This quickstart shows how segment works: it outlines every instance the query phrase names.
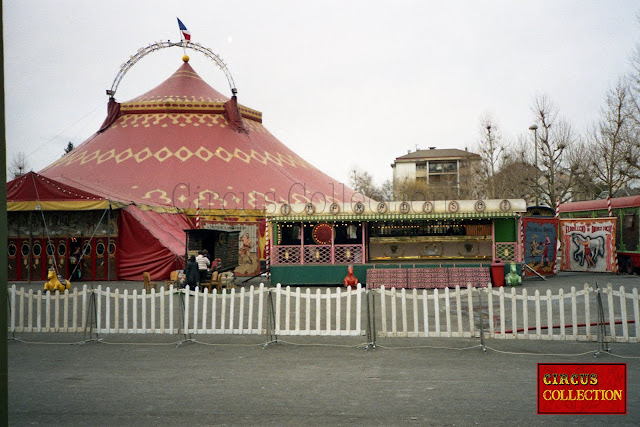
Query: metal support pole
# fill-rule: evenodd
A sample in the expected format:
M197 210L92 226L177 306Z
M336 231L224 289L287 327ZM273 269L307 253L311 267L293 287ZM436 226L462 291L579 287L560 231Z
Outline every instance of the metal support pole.
M484 322L483 307L482 296L483 288L481 288L477 287L476 290L478 290L479 304L479 313L480 333L481 347L483 351L484 355L485 354L487 353L484 341ZM480 284L477 285L480 286Z
M596 357L602 352L606 352L610 353L611 349L606 341L606 322L604 310L602 301L601 296L601 290L596 282L595 286L596 288L596 295L598 310L598 348L594 354L594 357ZM588 323L590 319L586 319Z
M82 345L92 341L98 343L102 341L97 332L93 333L94 323L97 329L97 309L95 289L92 288L87 312L87 317L85 321L85 329L84 333L83 340L79 345ZM92 337L95 333L95 338ZM88 334L86 333L88 328Z
M178 292L180 296L180 302L182 309L180 312L180 318L179 322L184 326L185 324L185 317L186 307L184 295L184 292L186 292L186 288L184 289L180 289ZM181 345L185 343L193 342L196 340L192 336L192 334L187 332L187 328L183 328L183 340L176 343L176 347ZM215 305L215 299L213 303ZM187 320L188 323L188 319Z
M268 303L269 313L267 313L267 322L266 341L262 348L266 348L270 344L279 343L278 337L275 332L275 325L276 323L274 305L273 307L272 291L273 290L269 289L268 294Z
M375 306L375 290L370 290L372 291L367 291L367 325L368 323L367 332L367 336L368 342L366 348L376 350L376 329Z

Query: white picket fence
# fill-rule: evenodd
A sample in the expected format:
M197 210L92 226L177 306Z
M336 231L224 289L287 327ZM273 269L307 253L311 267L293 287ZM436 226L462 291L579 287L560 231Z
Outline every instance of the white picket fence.
M222 293L194 290L169 288L158 291L152 288L151 293L114 289L98 287L90 290L85 284L80 292L76 287L70 293L67 289L63 294L20 289L13 286L9 289L9 332L93 332L97 333L176 334L183 333L212 334L264 334L263 323L263 311L264 286L262 283L258 288L222 290Z
M128 334L232 334L320 336L357 336L366 334L371 337L479 337L482 332L486 338L512 339L598 341L601 329L599 308L603 309L605 341L624 342L640 342L640 310L637 287L630 294L622 287L615 291L611 285L598 290L586 284L580 291L572 287L570 292L548 290L542 294L537 290L532 294L525 288L450 288L429 290L384 288L367 290L358 285L356 289L329 288L321 289L281 287L268 288L261 286L226 290L221 293L195 290L173 289L145 292L103 288L75 288L62 294L20 289L14 285L9 290L9 332L84 332Z
M340 288L333 290L328 288L323 292L316 288L314 294L309 287L302 293L298 286L294 291L288 285L284 290L279 283L273 294L275 298L275 335L314 335L337 336L355 336L363 334L362 321L362 302L365 291L359 283L354 291L350 286L344 290Z
M376 327L378 337L478 337L482 331L487 338L513 339L598 341L599 314L598 293L602 302L605 330L603 341L628 342L640 342L640 321L638 291L635 287L630 294L624 291L624 286L615 291L611 285L597 290L587 284L578 292L574 286L567 294L561 289L554 295L550 289L543 295L537 290L530 296L526 288L492 288L490 284L485 288L461 287L429 290L382 288L374 296L376 309L380 314L380 324Z

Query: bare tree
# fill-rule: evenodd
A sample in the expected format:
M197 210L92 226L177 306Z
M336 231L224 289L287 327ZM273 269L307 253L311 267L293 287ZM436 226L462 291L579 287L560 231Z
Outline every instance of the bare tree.
M383 182L383 183L379 188L378 190L379 194L379 198L375 200L386 201L391 201L395 199L394 196L393 185L392 180L388 179Z
M625 186L632 180L638 177L639 170L636 163L629 161L633 157L634 133L634 119L630 93L627 85L620 81L615 88L610 89L606 96L606 104L602 111L600 120L589 133L591 164L596 181L611 197L621 188Z
M541 198L541 203L545 203L549 206L554 206L557 198L561 203L570 199L576 170L567 164L565 153L568 148L577 141L577 137L570 125L559 117L557 108L547 96L537 96L532 109L536 117L537 133L537 147L540 164L535 166L539 167L542 173L535 184L537 193Z
M632 117L633 121L633 125L631 132L629 151L626 163L635 171L640 171L640 43L637 43L631 59L633 69L628 78L629 96L629 103L633 113Z
M22 152L17 152L14 156L9 167L9 172L11 176L12 174L14 179L22 175L26 172L29 167L28 163L26 159L26 155Z
M503 162L504 147L500 130L494 119L488 115L481 118L480 123L480 129L481 137L476 151L480 154L482 160L479 171L483 182L484 191L484 195L489 198L493 199L498 197L500 192L496 185L496 174L499 170Z
M352 168L349 174L349 184L355 191L360 193L369 198L376 200L380 197L380 191L374 184L372 175L365 171L363 171L357 168Z
M506 147L500 167L494 178L494 183L497 193L500 197L525 199L529 204L533 204L535 200L535 185L536 169L533 163L533 148L524 135L520 135L516 143Z

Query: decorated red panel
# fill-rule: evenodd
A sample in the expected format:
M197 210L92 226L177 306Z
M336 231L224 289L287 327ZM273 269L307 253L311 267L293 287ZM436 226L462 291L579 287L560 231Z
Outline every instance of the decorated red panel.
M614 218L599 218L597 219L561 219L560 224L562 240L563 270L574 271L603 272L613 272L614 264L616 222Z
M541 275L549 275L554 274L555 269L558 227L558 220L554 218L533 218L523 217L524 243L524 262L531 269L525 269L526 275L531 276L536 275L531 270Z

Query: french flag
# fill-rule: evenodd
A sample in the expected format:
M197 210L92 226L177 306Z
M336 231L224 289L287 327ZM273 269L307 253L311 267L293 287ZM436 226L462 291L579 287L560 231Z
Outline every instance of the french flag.
M178 17L177 19L179 26L179 28L181 32L183 39L190 41L191 37L191 33L190 32Z

